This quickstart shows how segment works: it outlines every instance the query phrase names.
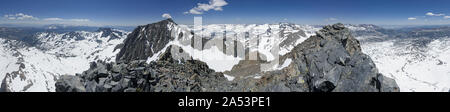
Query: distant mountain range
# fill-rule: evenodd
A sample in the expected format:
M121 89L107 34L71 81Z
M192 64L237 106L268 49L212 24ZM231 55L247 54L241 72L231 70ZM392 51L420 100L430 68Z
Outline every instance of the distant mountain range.
M74 74L89 68L89 62L98 60L113 61L115 56L115 47L125 39L129 32L108 28L103 28L93 32L83 31L78 31L62 33L52 32L39 32L33 35L34 44L29 44L24 41L5 38L0 38L0 51L1 49L0 66L0 77L3 77L2 84L2 91L13 91L17 92L24 91L55 91L55 87L54 84L60 75L69 74Z

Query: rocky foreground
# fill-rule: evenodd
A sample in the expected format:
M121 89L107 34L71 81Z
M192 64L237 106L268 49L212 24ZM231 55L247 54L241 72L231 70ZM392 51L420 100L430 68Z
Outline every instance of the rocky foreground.
M92 63L89 70L75 76L63 76L59 78L56 84L56 91L59 92L398 92L399 89L395 81L386 77L379 73L375 65L368 55L363 54L358 40L353 37L348 29L341 24L325 26L322 30L318 31L316 36L312 36L302 43L298 45L289 53L281 57L281 62L287 59L291 59L292 63L287 67L280 70L264 72L259 73L262 78L244 77L240 77L230 81L221 73L213 71L203 62L195 60L174 60L171 55L180 55L171 53L169 47L159 58L159 60L147 64L145 60L139 60L117 61L118 63L106 63L99 61ZM127 56L132 56L135 54L120 54ZM131 47L132 43L124 43L129 45L123 45Z

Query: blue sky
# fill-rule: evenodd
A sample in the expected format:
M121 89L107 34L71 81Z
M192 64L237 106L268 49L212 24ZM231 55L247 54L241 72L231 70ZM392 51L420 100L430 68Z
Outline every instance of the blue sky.
M162 14L169 14L177 23L184 24L193 24L193 16L202 16L204 24L261 24L268 23L289 22L301 24L329 24L339 22L353 24L403 25L449 24L450 22L450 0L0 0L0 7L1 23L27 24L58 24L97 25L140 25L155 22L163 19Z

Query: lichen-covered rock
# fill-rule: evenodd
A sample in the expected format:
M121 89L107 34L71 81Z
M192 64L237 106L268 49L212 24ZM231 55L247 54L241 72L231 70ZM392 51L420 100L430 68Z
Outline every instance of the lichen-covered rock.
M6 77L2 79L2 82L0 86L0 92L10 92L7 88Z
M63 75L57 81L55 85L56 87L56 92L86 92L86 90L79 77L75 76Z

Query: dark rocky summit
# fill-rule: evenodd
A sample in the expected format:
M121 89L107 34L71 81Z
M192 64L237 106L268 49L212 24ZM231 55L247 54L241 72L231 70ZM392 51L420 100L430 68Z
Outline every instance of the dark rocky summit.
M290 53L280 57L280 63L287 59L292 59L292 63L287 67L280 70L258 73L262 78L246 77L237 77L232 81L228 81L222 73L216 72L208 67L206 63L196 60L181 60L173 59L171 55L184 55L178 52L171 52L171 47L178 47L172 45L161 55L158 60L147 64L145 60L154 53L147 50L151 48L142 48L146 41L167 43L172 37L167 37L164 23L172 20L166 20L158 23L138 27L124 42L124 47L118 55L118 59L123 60L116 63L92 62L90 69L74 76L64 76L59 79L56 84L56 91L59 92L233 92L237 91L252 92L398 92L399 88L393 79L388 78L379 73L369 56L362 53L359 41L352 37L348 29L341 24L338 24L326 26L319 32L294 48ZM140 36L136 33L143 29L143 27L154 29L149 32L141 34L146 36ZM161 49L165 46L154 47L153 45L154 50Z
M347 28L346 29L342 23L329 26L325 26L322 30L318 31L316 36L311 37L301 44L297 46L288 54L281 58L292 58L293 62L286 70L292 70L286 74L289 77L295 76L291 81L295 81L297 77L304 80L299 82L306 82L305 86L310 89L307 91L329 92L331 91L336 92L345 92L349 91L354 92L358 92L362 91L367 92L387 92L400 91L394 80L383 76L378 71L375 65L368 55L362 53L359 41L355 39Z
M121 60L125 61L140 60L144 60L151 56L155 53L159 51L164 48L167 43L174 39L171 35L170 33L171 33L167 26L170 24L175 24L172 19L168 19L155 23L142 26L139 26L130 34L128 36L124 41L124 45L121 49L116 58L117 63Z

